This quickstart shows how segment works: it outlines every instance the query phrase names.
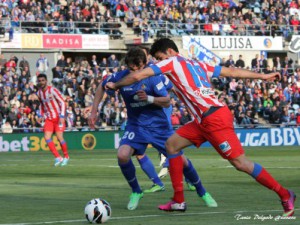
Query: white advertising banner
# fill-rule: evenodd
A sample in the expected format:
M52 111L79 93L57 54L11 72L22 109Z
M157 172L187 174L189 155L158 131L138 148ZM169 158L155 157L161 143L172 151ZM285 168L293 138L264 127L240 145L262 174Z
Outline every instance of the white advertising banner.
M261 36L183 36L182 41L183 39L183 48L187 50L191 37L197 41L198 41L208 49L211 50L258 50L262 51L275 50L283 50L283 38L281 37Z
M13 35L13 39L9 41L0 41L1 45L1 48L8 49L16 49L16 48L20 49L22 45L22 35L20 33L16 33Z
M107 35L82 35L82 49L109 49L109 36Z
M293 35L291 40L289 44L289 50L295 53L299 53L300 51L300 36L298 35Z

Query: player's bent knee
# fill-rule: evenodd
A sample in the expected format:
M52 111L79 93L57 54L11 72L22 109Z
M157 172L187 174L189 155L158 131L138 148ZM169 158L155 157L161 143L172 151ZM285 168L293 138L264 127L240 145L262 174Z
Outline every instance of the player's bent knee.
M119 162L124 163L128 162L130 160L131 156L132 155L125 154L127 153L119 152L117 156Z
M174 144L168 140L165 145L166 149L168 154L176 154L180 151L177 151L176 146L172 145Z

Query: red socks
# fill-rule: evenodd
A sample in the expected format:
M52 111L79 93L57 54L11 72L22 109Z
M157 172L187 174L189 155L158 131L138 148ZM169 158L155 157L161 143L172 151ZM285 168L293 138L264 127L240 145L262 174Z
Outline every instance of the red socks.
M69 158L67 144L65 141L63 141L59 144L61 144L62 151L64 155L65 158Z
M283 188L263 167L261 171L259 174L256 178L256 181L263 185L264 186L274 191L278 194L282 201L285 201L289 199L290 195L287 189Z
M183 182L183 161L181 155L174 158L169 158L169 170L173 188L174 192L173 202L174 201L180 203L184 202Z
M57 150L53 141L51 140L53 139L50 139L46 140L46 142L50 150L54 156L55 158L60 157L60 156Z

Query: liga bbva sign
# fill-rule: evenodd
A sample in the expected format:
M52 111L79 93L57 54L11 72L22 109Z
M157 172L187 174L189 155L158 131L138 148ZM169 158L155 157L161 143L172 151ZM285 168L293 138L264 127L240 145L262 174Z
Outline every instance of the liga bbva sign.
M183 36L182 41L183 39L183 48L187 50L191 38L198 41L208 49L211 50L257 50L261 51L278 50L283 50L283 38L281 37L261 36L223 36Z

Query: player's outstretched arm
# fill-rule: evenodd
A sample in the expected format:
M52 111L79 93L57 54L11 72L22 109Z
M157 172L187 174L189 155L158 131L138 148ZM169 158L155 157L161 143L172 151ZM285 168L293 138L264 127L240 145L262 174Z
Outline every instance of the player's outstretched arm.
M152 69L148 67L148 68L131 73L128 75L122 78L122 79L115 83L109 82L106 84L106 88L112 89L116 90L124 86L127 86L139 81L148 77L155 75L153 70Z
M140 101L146 101L152 104L154 104L161 107L166 108L170 106L170 99L169 95L164 97L165 96L157 97L156 97L148 95L147 94L144 90L140 90L136 92L137 96Z
M102 86L102 81L98 86L96 90L94 99L93 104L91 109L91 113L88 119L88 121L89 127L94 129L97 117L97 112L98 106L103 98L104 94L104 88Z
M281 78L281 76L279 72L272 73L268 74L264 74L251 71L243 69L236 68L232 68L222 67L220 74L220 77L224 77L241 78L259 79L266 80L276 80L276 79L280 80Z

